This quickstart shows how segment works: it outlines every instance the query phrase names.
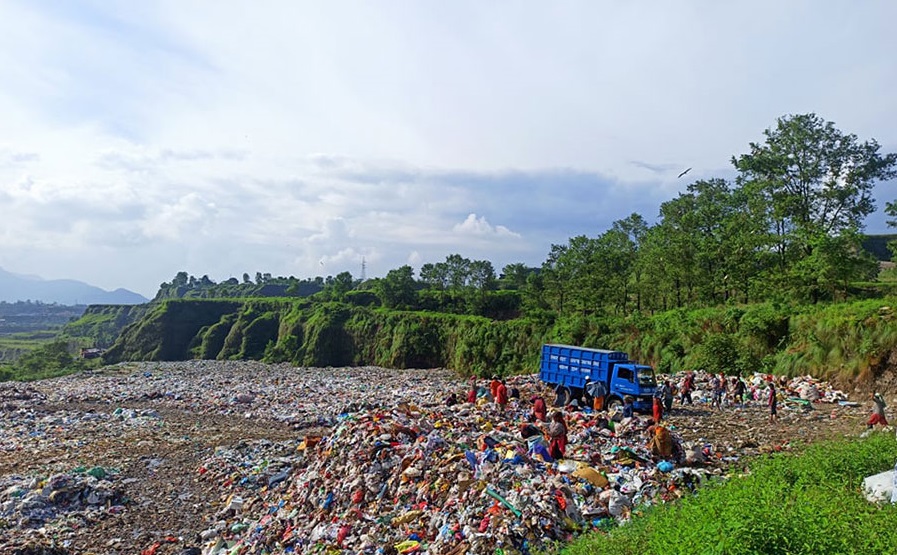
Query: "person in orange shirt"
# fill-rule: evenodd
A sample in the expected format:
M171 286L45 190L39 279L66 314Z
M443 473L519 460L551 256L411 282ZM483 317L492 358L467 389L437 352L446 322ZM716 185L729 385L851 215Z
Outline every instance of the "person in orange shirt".
M492 379L490 383L490 392L492 400L496 400L497 394L497 390L498 386L501 382L497 375L493 375Z

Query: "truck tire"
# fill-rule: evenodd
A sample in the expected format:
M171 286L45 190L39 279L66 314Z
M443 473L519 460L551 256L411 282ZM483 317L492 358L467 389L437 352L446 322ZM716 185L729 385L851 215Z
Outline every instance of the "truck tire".
M607 402L606 408L610 412L618 411L622 410L623 404L622 400L618 397L610 397Z

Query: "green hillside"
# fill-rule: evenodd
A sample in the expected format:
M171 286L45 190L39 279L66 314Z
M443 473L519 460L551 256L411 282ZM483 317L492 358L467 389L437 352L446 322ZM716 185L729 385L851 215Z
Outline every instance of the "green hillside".
M624 350L636 359L666 371L699 368L730 373L762 371L788 375L809 374L828 379L871 379L885 371L897 351L897 328L894 311L895 297L822 305L779 305L770 303L691 310L679 309L650 316L529 318L498 320L475 316L354 306L346 303L283 299L252 299L240 301L170 300L155 305L141 318L127 327L105 356L106 362L141 360L253 359L309 366L378 365L397 368L448 367L465 374L511 374L536 370L541 343L556 342Z

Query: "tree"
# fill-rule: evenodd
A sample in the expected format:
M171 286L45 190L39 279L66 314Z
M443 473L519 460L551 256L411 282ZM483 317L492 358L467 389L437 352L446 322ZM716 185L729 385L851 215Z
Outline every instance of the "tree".
M840 237L855 237L863 229L865 217L875 210L872 191L876 182L897 177L897 154L879 154L880 146L874 139L860 143L855 134L845 134L815 114L785 116L778 119L776 129L766 129L764 143L750 143L750 153L731 159L740 174L739 183L745 186L752 186L751 191L765 199L779 269L794 293L815 300L828 285L808 278L809 274L802 269L797 271L798 262L813 258L814 248L824 245L831 248L842 248L840 256L849 257L855 246L849 241L833 240Z
M570 239L567 245L552 245L548 258L543 265L541 275L545 301L560 314L573 311L585 314L593 313L599 309L598 285L602 277L595 267L597 248L596 240L582 235Z
M445 264L448 287L452 289L460 289L466 286L469 282L471 261L463 257L459 254L453 254L446 257Z
M885 212L891 219L887 220L886 222L889 227L897 227L897 201L893 202L886 202ZM897 241L889 241L887 245L892 255L892 261L897 261Z
M522 263L513 263L505 266L502 270L499 280L501 288L506 289L521 289L526 285L528 276L539 269L535 268L531 268L526 266Z
M468 263L468 282L469 286L482 291L490 290L495 288L496 277L493 265L489 260L475 260Z
M334 277L328 276L327 283L324 290L331 300L343 300L346 294L354 288L354 282L351 272L345 271L338 274Z
M405 309L413 307L416 303L415 281L413 276L414 272L411 266L406 265L396 269L390 270L384 278L378 281L377 292L384 306L388 308Z
M631 257L628 274L624 288L624 305L631 293L634 292L636 301L636 309L641 311L642 267L639 263L640 253L640 247L648 231L648 225L642 216L637 213L633 213L625 219L615 221L612 225L612 229L626 236L631 249Z
M175 288L185 286L188 284L189 278L188 273L184 271L179 271L176 275L172 282L172 284Z
M421 266L420 275L421 280L431 288L438 289L444 289L447 285L447 266L443 263L427 263Z

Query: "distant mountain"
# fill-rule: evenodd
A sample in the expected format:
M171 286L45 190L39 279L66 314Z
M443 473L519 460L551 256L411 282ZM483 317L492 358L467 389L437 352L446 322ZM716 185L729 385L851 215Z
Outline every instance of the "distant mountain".
M66 305L111 304L141 304L150 301L141 295L125 289L120 288L110 292L83 282L74 280L47 280L34 276L28 276L12 273L0 268L0 301L12 302L29 300Z

